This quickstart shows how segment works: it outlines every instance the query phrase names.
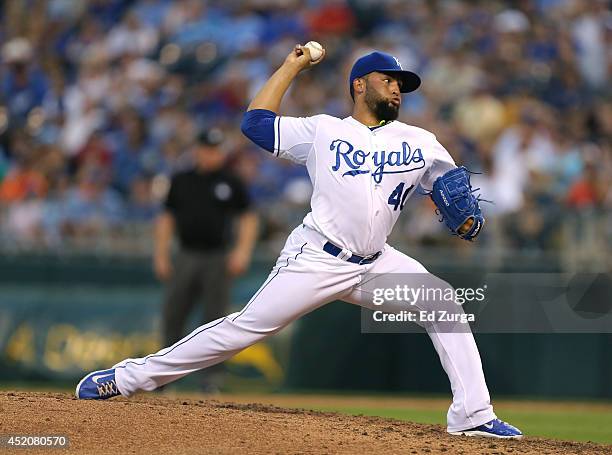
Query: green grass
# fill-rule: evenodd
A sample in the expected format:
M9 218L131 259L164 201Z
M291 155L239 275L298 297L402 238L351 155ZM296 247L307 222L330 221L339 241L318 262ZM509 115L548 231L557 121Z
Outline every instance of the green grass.
M518 411L497 407L496 412L500 418L518 427L527 435L558 439L578 441L589 441L612 445L612 412L597 411L593 410L587 412L571 411ZM314 406L316 410L331 411L355 415L361 414L365 415L386 417L415 422L446 425L444 410L436 409L427 410L419 409L400 409Z

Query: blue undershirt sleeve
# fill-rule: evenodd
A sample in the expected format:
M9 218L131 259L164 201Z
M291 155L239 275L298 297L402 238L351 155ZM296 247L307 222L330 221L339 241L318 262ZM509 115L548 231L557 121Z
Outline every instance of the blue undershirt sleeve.
M264 109L253 109L245 113L241 125L241 130L243 134L256 144L269 152L274 153L275 147L275 140L274 125L277 114L272 111Z

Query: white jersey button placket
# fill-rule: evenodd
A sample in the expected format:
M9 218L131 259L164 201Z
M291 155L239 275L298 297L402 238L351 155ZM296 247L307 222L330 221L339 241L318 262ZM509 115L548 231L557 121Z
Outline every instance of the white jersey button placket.
M370 235L368 239L368 252L372 247L373 241L377 234L375 231L377 224L374 223L374 218L378 217L379 211L377 204L378 202L378 193L382 187L381 183L377 183L371 174L376 170L376 165L373 160L376 152L381 150L381 144L376 130L370 130L370 162L369 162L371 170L370 179L370 195L371 207L370 228Z

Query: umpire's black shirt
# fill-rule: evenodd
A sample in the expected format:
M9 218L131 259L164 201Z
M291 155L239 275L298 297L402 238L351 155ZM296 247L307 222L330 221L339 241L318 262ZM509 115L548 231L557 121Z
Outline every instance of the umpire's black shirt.
M232 223L235 215L245 212L251 206L247 190L240 180L228 170L223 169L211 172L205 172L193 170L177 174L173 177L165 205L166 208L174 217L182 249L201 251L221 250L226 249L231 240Z

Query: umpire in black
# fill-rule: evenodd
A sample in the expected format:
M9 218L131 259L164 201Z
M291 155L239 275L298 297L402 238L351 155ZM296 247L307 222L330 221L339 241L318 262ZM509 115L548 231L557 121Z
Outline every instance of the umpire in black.
M231 278L242 274L249 265L258 230L258 218L251 209L248 193L240 179L226 167L226 153L223 148L224 134L219 128L213 128L202 133L198 138L194 151L194 169L176 174L172 179L164 210L157 218L155 229L154 269L157 277L167 284L163 313L163 331L166 345L170 346L185 335L185 322L199 298L204 297L204 323L228 315L230 283ZM222 366L208 370L204 378L203 388L213 392L221 385L223 370ZM176 231L180 247L173 266L171 259L171 244Z

